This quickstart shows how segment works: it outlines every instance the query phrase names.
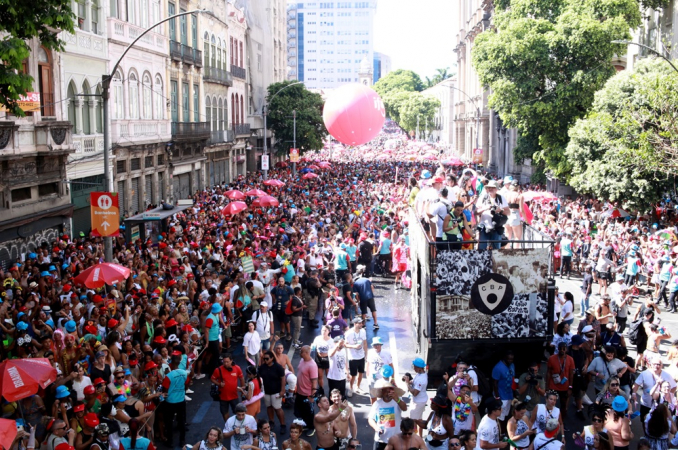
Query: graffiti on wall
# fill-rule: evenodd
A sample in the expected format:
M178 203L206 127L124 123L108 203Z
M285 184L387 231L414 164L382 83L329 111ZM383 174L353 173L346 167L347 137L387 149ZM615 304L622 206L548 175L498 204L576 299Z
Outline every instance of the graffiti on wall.
M30 236L23 238L19 238L0 243L0 266L5 270L18 259L23 255L32 252L41 246L45 242L49 244L57 240L60 231L56 228L48 228L43 230L38 231Z

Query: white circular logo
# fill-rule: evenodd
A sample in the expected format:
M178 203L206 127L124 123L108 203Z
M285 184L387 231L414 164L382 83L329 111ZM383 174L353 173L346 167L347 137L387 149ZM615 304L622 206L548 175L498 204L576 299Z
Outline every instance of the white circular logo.
M98 198L97 203L98 203L98 207L104 210L111 208L113 202L112 201L111 197L107 195L103 195Z

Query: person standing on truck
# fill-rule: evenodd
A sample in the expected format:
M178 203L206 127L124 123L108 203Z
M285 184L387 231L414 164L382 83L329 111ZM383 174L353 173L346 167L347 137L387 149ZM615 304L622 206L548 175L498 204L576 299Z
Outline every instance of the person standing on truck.
M498 362L492 370L493 388L494 397L502 402L501 412L498 416L499 421L503 422L507 418L513 398L513 391L512 386L515 376L515 367L513 363L514 357L513 351L509 350L504 354L503 359ZM503 426L505 429L505 422Z
M483 193L476 202L476 212L479 216L479 223L478 227L480 231L478 250L489 248L499 249L501 245L502 234L500 234L494 221L494 216L500 213L507 217L509 214L508 204L505 198L497 194L497 185L496 181L492 180L487 184ZM491 243L486 241L493 241Z

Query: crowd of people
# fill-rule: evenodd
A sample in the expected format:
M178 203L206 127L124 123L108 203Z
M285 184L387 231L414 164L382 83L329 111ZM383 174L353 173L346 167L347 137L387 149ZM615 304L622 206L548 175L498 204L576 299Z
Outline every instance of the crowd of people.
M309 155L299 167L321 175L315 179L296 176L283 164L268 173L283 186L267 186L259 172L195 193L193 206L171 218L162 234L133 242L114 239L114 262L132 271L126 281L101 289L88 288L73 281L84 270L105 260L102 238L64 235L23 255L0 273L0 327L2 359L47 358L57 373L56 382L16 402L2 401L3 417L16 419L19 430L12 448L56 450L152 450L156 444L186 446L186 407L198 379L207 378L225 424L207 429L204 439L194 445L202 450L219 449L228 443L231 449L309 449L308 437L315 436L316 448L359 450L358 424L351 400L355 395L371 399L367 423L374 431L375 449L491 448L554 449L564 443L564 416L571 402L579 417L592 423L572 438L590 449L626 448L631 440L629 416L637 399L650 449L665 449L675 428L678 348L662 349L670 334L660 323L661 300L674 312L678 286L672 204L667 202L655 224L645 216L626 220L606 212L614 206L591 200L550 197L539 188L463 166L440 164L428 148L391 132L374 143L386 158L334 147ZM582 292L576 294L582 319L577 330L570 329L576 310L573 293L557 294L554 342L546 346L546 364L536 361L519 377L508 352L487 377L468 361L457 361L433 399L429 399L426 361L413 359L411 373L396 381L393 361L379 335L368 340L365 327L379 330L380 305L375 300L373 276L382 276L397 289L410 288L409 246L410 208L415 210L430 239L456 250L504 246L511 240L522 240L524 221L556 241L553 264L560 276L582 275ZM223 209L237 193L262 188L279 201L279 207L262 207L247 198L248 210L227 216ZM623 334L626 328L641 352L637 362L629 357ZM301 328L319 330L313 342L302 342ZM286 423L284 407L293 408L296 421ZM299 353L298 363L288 358L290 346ZM589 384L594 384L594 400L585 395ZM315 166L316 161L329 161L330 170ZM491 392L482 392L483 379L489 382ZM642 300L637 298L646 287L651 293ZM237 364L234 355L243 353L244 362Z

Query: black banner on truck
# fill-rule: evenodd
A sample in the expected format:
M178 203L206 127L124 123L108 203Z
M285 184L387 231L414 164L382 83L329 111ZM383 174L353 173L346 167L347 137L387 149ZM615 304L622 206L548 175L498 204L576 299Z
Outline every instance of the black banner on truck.
M473 250L450 250L438 249L435 256L436 277L435 281L436 291L434 335L437 339L491 339L514 338L546 338L548 330L547 276L548 272L549 248L527 249Z

